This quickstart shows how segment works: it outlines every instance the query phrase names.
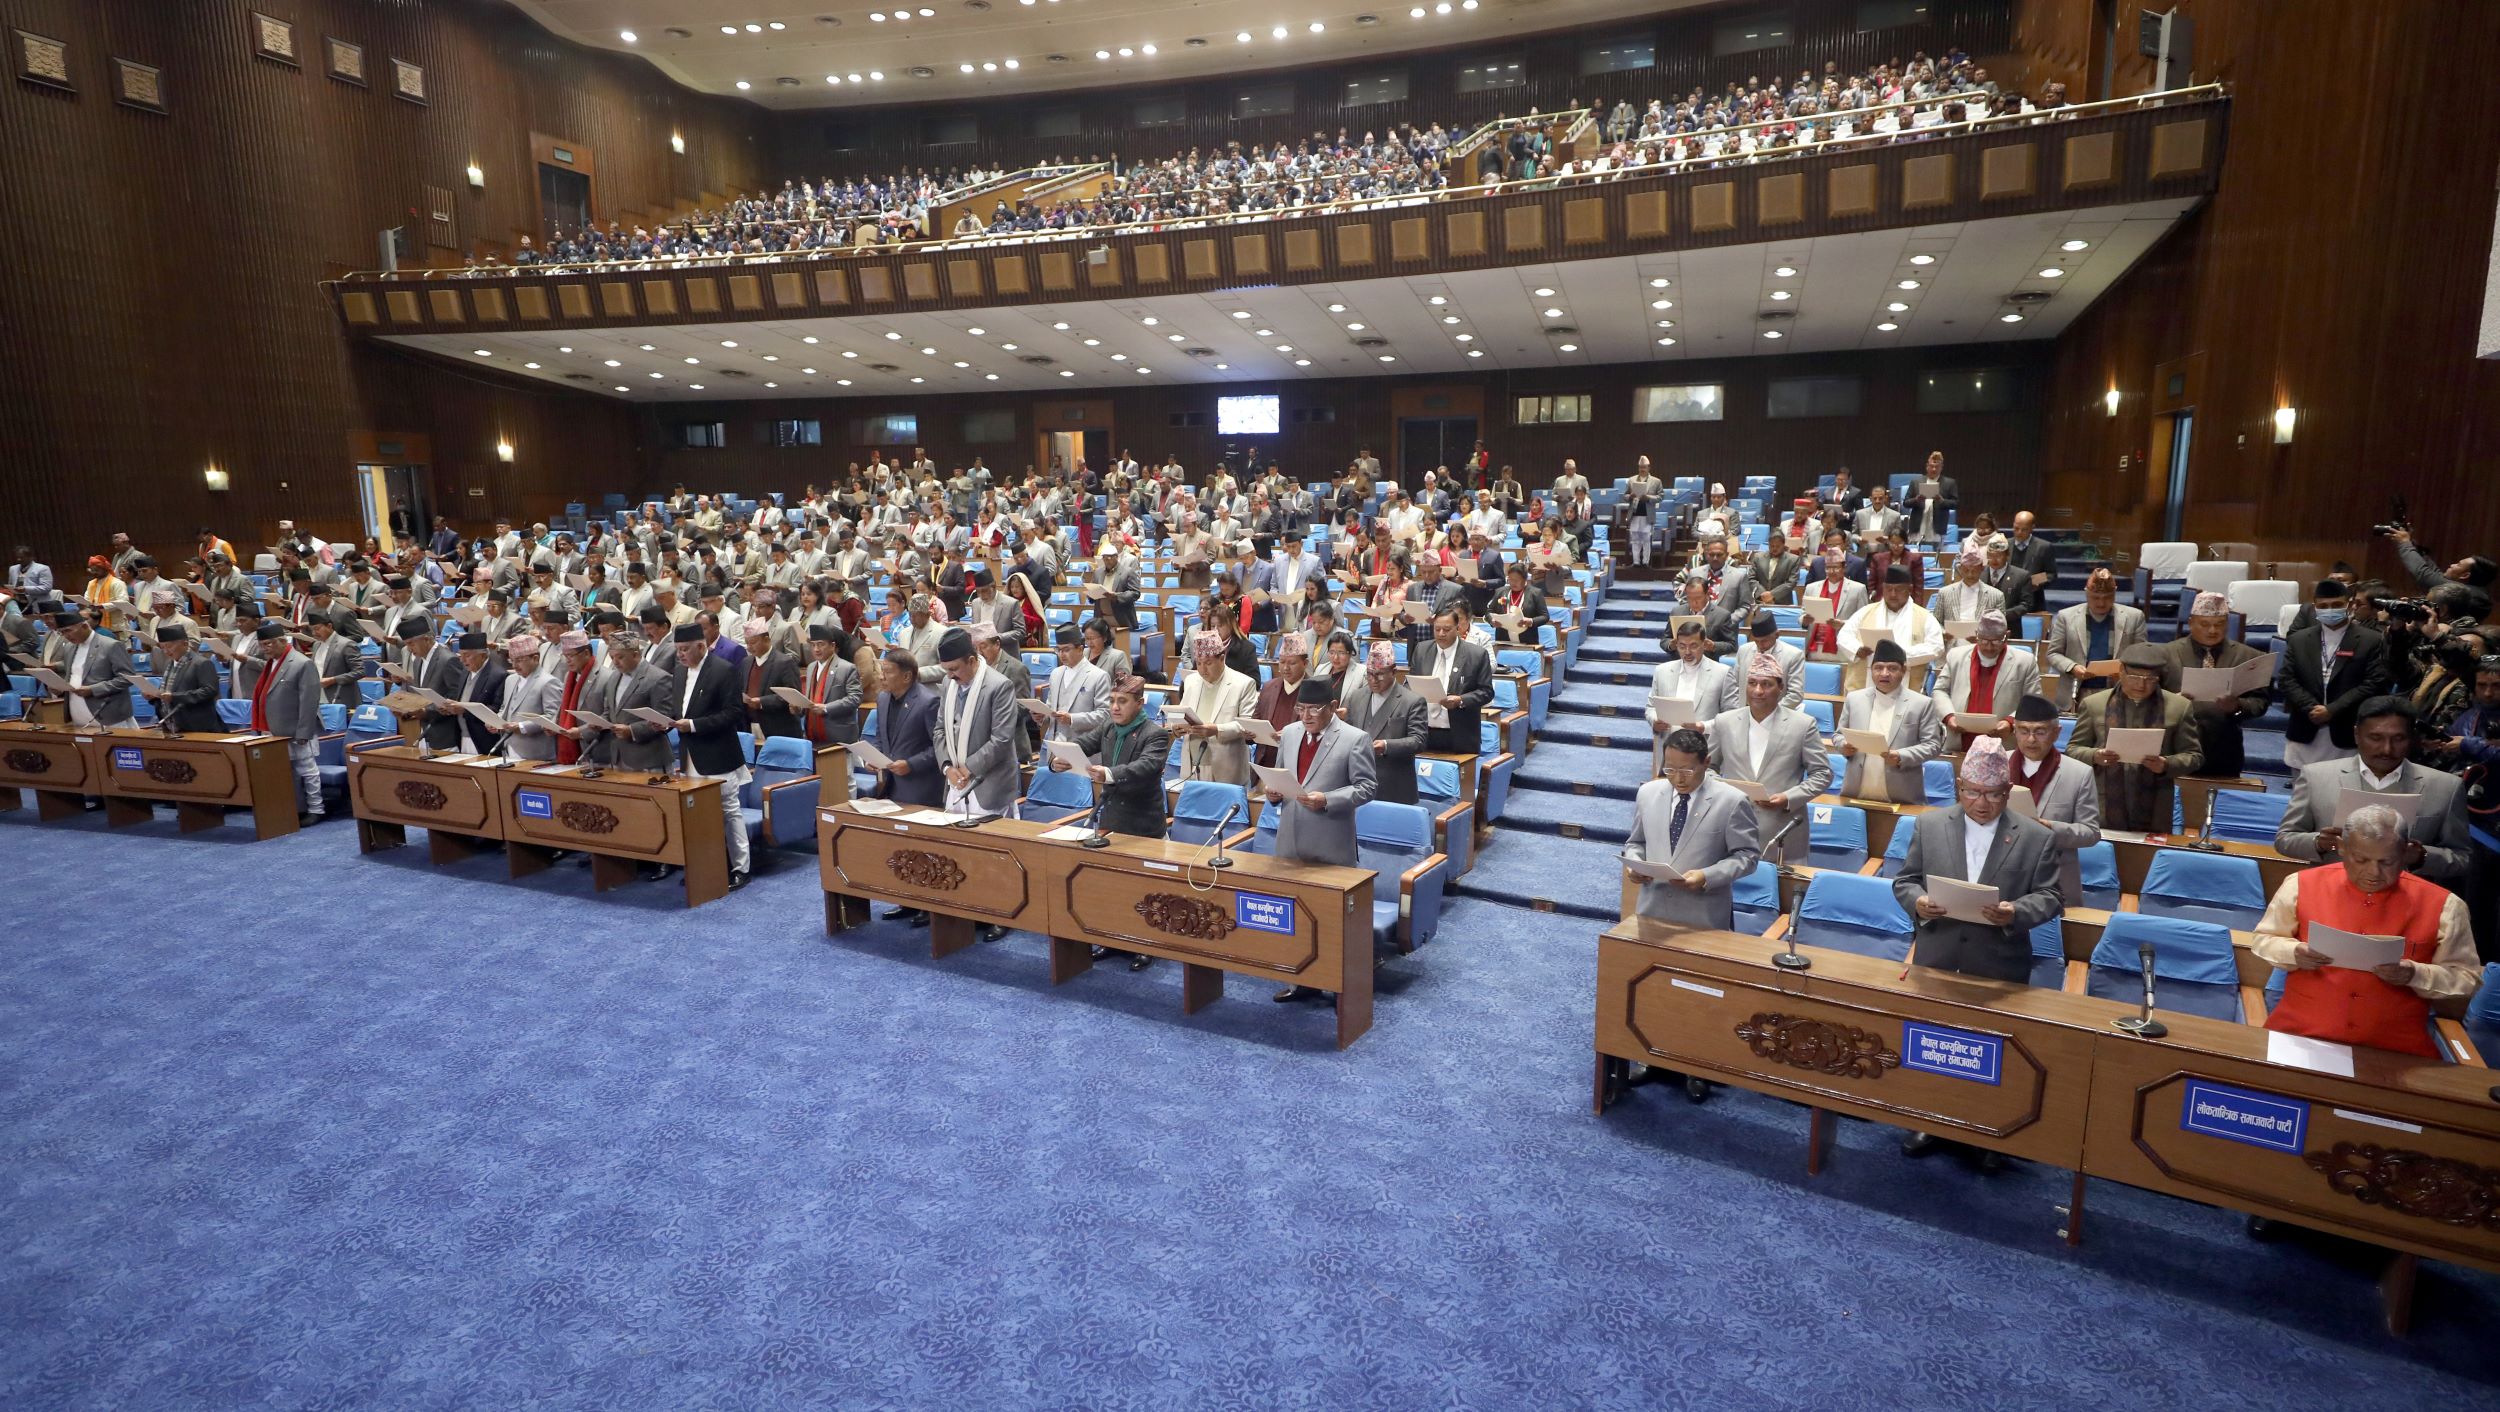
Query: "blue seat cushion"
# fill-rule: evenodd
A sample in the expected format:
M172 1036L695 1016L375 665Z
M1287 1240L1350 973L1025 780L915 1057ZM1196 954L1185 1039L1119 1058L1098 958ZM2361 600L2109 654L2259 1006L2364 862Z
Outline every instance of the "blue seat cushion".
M1396 934L1401 912L1400 903L1394 899L1386 901L1375 901L1372 906L1375 945L1381 947L1394 947L1396 943Z

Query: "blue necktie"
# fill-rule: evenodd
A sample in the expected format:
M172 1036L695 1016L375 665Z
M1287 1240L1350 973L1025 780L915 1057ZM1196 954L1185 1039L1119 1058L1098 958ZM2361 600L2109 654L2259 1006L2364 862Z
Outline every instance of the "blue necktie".
M1687 793L1678 792L1674 813L1671 818L1669 832L1671 853L1680 843L1680 837L1685 828L1691 795Z

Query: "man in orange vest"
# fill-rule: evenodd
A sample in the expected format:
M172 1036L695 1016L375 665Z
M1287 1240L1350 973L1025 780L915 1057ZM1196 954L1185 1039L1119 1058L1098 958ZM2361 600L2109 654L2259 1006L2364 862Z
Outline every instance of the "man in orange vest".
M2427 1027L2431 1000L2469 997L2480 984L2481 972L2465 905L2454 893L2404 869L2405 831L2401 816L2389 806L2372 805L2354 811L2343 827L2340 862L2302 870L2282 882L2257 927L2256 955L2288 972L2282 999L2267 1020L2269 1030L2437 1058ZM2402 958L2364 970L2334 964L2312 944L2319 926L2367 937L2393 937L2402 941Z

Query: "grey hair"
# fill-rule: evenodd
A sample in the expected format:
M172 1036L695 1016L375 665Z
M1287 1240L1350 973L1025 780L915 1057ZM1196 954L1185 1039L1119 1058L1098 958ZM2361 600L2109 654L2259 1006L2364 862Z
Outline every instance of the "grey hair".
M2405 826L2401 815L2389 806L2372 804L2355 810L2343 826L2344 839L2380 843L2402 843L2405 838Z

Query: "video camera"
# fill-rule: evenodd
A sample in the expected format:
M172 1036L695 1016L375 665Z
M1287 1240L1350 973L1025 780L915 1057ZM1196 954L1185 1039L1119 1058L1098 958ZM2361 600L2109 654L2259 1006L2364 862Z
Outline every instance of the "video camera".
M2391 519L2373 525L2373 532L2384 537L2392 537L2399 534L2409 534L2412 530L2407 502L2402 495L2391 496Z

